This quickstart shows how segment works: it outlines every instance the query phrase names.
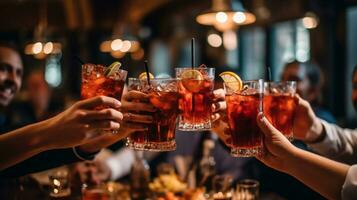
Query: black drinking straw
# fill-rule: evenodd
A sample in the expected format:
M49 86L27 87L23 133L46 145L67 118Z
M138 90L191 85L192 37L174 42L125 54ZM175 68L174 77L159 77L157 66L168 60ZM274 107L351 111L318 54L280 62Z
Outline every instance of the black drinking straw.
M268 66L267 69L267 81L269 82L273 81L272 80L271 67Z
M193 37L191 40L191 65L192 69L194 69L195 63L195 58L194 54L195 50L195 40Z
M267 88L270 94L271 90L271 83L272 79L271 68L269 65L267 68L267 74L268 88Z
M195 58L194 54L195 48L195 40L193 37L191 40L191 68L194 69L195 63ZM195 96L193 92L192 94L192 109L193 113L195 109Z
M150 80L150 76L149 72L148 61L146 60L144 61L145 67L147 78L148 85L151 85Z

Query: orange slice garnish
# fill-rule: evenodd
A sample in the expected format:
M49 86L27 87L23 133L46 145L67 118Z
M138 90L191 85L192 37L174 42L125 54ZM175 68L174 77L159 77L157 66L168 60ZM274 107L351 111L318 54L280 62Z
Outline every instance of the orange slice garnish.
M241 78L236 74L232 72L226 71L227 72L223 72L219 75L223 80L226 86L230 88L232 90L236 92L236 91L240 91L242 89L243 85Z

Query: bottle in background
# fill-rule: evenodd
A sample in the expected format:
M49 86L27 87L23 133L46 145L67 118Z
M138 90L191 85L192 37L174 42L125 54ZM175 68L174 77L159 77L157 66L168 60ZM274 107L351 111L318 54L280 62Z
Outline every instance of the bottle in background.
M209 193L212 189L212 180L216 172L216 163L212 153L215 146L214 140L210 139L205 139L203 143L203 147L202 156L198 164L197 173L197 186L200 187L205 187L206 191L206 193Z
M148 185L150 181L150 168L147 162L144 158L143 153L142 151L136 151L135 154L135 160L131 170L131 177L130 181L131 191L131 198L134 199L145 199L145 198L149 197L150 192L148 186Z

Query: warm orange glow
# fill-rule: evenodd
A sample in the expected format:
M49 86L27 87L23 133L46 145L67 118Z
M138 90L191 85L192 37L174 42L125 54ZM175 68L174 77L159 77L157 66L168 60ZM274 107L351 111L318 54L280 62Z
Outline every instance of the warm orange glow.
M201 24L204 25L209 25L213 26L218 30L224 32L224 31L236 29L239 25L245 25L253 23L256 21L256 17L252 13L246 12L237 12L231 11L229 12L210 12L201 14L196 17L196 21ZM223 17L226 16L227 18Z
M217 34L210 34L209 36L208 34L207 40L208 44L213 47L218 47L222 45L222 38Z
M123 45L123 41L120 39L114 39L111 43L111 49L114 51L120 50L121 49Z
M35 54L39 54L42 50L43 46L41 42L35 42L37 43L33 44L32 48L32 52Z
M43 51L45 54L49 54L52 53L53 49L53 43L52 42L47 42L44 46Z
M128 52L131 47L131 42L129 40L125 40L124 42L123 40L122 47L121 46L120 51L126 53L124 52Z
M140 60L144 58L144 51L141 47L139 50L131 54L132 59L136 60Z

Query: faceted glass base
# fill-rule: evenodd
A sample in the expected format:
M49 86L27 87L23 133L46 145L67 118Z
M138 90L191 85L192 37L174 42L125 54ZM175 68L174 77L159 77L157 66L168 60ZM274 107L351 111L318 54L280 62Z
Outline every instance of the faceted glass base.
M176 150L176 143L173 139L173 141L163 142L152 142L138 143L133 141L129 139L127 139L126 146L127 146L135 150L141 150L159 152L168 151L172 151Z
M180 121L178 126L178 130L185 131L203 131L210 130L211 128L211 121L209 121L202 123L187 123Z
M231 149L231 155L234 157L252 157L262 155L263 153L264 152L262 147L254 147L248 148L240 147L236 147Z

